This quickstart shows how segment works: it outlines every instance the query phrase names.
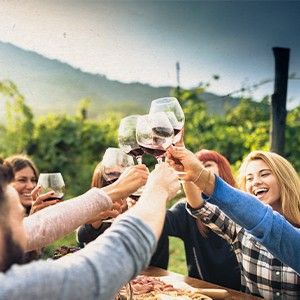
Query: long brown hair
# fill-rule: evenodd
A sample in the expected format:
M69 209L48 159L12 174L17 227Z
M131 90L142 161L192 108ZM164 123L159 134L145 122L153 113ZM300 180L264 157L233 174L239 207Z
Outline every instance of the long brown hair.
M4 160L3 165L10 165L12 169L14 176L15 174L15 173L25 168L30 167L32 170L36 179L38 178L39 174L38 170L34 163L28 156L21 154L17 155L10 156L5 159Z
M212 150L210 150L202 149L196 153L197 158L202 162L204 163L208 161L213 161L217 164L220 177L229 184L234 187L238 186L237 185L232 172L229 161L222 155L216 151ZM209 229L208 228L200 219L197 219L197 225L200 232L202 236L206 237Z

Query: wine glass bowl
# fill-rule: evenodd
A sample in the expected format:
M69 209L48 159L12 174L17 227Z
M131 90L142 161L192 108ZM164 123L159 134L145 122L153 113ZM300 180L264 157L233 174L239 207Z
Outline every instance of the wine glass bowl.
M138 143L143 150L147 153L156 157L159 162L163 161L161 158L165 153L167 148L172 144L174 133L173 127L168 118L165 112L158 112L147 115L139 116L137 120L136 131L136 138Z
M65 184L62 176L61 173L40 173L38 181L38 186L39 184L42 188L43 192L46 193L50 191L54 191L55 194L47 199L48 200L58 199L62 200L64 195L65 189Z
M170 121L173 127L174 131L174 138L173 143L175 144L181 140L185 119L184 113L182 109L178 100L174 97L162 97L164 98L159 98L152 101L151 104L149 114L152 114L158 112L164 112L167 114Z
M120 123L118 131L118 140L120 149L124 151L127 154L132 156L137 159L137 163L142 163L142 156L144 153L143 149L140 147L136 140L136 129L137 119L140 115L131 115L124 118L120 121Z
M134 163L133 158L122 151L121 149L117 148L109 147L111 148L107 148L103 156L101 163L103 170L103 177L107 183L108 184L110 184L117 180L120 176L123 171L130 166L134 165Z

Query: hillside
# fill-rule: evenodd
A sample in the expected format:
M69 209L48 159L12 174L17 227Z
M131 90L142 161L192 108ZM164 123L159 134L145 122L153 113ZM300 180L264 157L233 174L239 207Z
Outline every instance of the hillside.
M8 79L13 81L18 87L20 91L25 97L27 102L32 108L34 113L38 115L45 114L49 112L63 112L74 113L77 105L80 99L87 97L92 100L92 117L96 116L108 110L122 110L128 113L133 112L146 112L152 99L168 95L173 87L168 86L162 87L155 87L148 85L135 82L129 84L107 79L104 75L94 74L84 72L58 60L53 60L31 51L24 50L8 43L0 42L0 80ZM240 101L237 99L229 98L225 100L218 96L210 93L205 93L202 98L206 100L209 111L218 114L223 114L225 109L236 105ZM0 117L3 119L4 101L0 101Z

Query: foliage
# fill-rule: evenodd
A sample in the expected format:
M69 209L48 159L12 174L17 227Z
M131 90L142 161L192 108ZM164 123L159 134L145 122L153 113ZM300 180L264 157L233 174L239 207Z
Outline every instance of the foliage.
M2 81L0 84L0 93L5 97L6 103L6 125L0 128L1 133L0 142L0 150L4 155L8 155L10 153L21 153L26 149L28 141L30 140L31 134L33 130L34 125L33 120L33 115L30 107L26 105L24 97L20 93L14 83L10 81Z
M298 172L300 171L300 137L300 105L294 109L290 112L289 112L287 116L286 133L285 131L286 141L285 148L286 158L291 162Z
M111 113L103 114L97 119L90 119L89 116L93 114L94 104L87 98L83 98L78 107L77 115L57 114L49 114L35 119L24 98L13 83L9 81L2 81L0 85L0 94L7 103L6 118L6 123L0 126L0 154L5 156L17 153L26 153L31 156L39 168L41 172L59 171L63 173L67 188L67 197L75 196L84 192L89 188L93 170L101 158L106 148L117 146L117 130L120 119L125 115L121 107L113 109ZM185 132L185 142L188 148L195 152L203 148L217 150L226 156L236 169L246 154L253 150L260 149L269 150L269 131L270 123L269 119L270 109L268 98L264 98L258 103L246 98L241 100L238 106L228 110L224 117L207 113L206 102L200 98L208 84L203 84L199 87L191 90L178 89L172 92L179 100L182 106L186 117ZM286 158L292 162L299 173L300 167L300 105L287 114L286 135ZM182 243L175 239L170 239L170 246L171 256L169 269L186 274L186 270L184 254ZM74 233L48 248L46 255L51 255L53 249L62 244L75 244ZM143 160L151 170L155 162L154 158L146 155ZM133 113L131 105L125 114Z
M41 170L39 171L48 172L60 171L64 175L69 196L77 195L88 189L94 168L101 158L106 148L116 146L117 136L117 129L120 116L112 113L99 120L83 120L81 116L77 117L64 115L48 115L37 120L35 129L29 153Z

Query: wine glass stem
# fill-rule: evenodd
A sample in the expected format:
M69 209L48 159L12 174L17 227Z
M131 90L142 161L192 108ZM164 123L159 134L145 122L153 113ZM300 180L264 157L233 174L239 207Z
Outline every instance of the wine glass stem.
M163 157L157 157L157 160L158 164L164 163L163 162Z

